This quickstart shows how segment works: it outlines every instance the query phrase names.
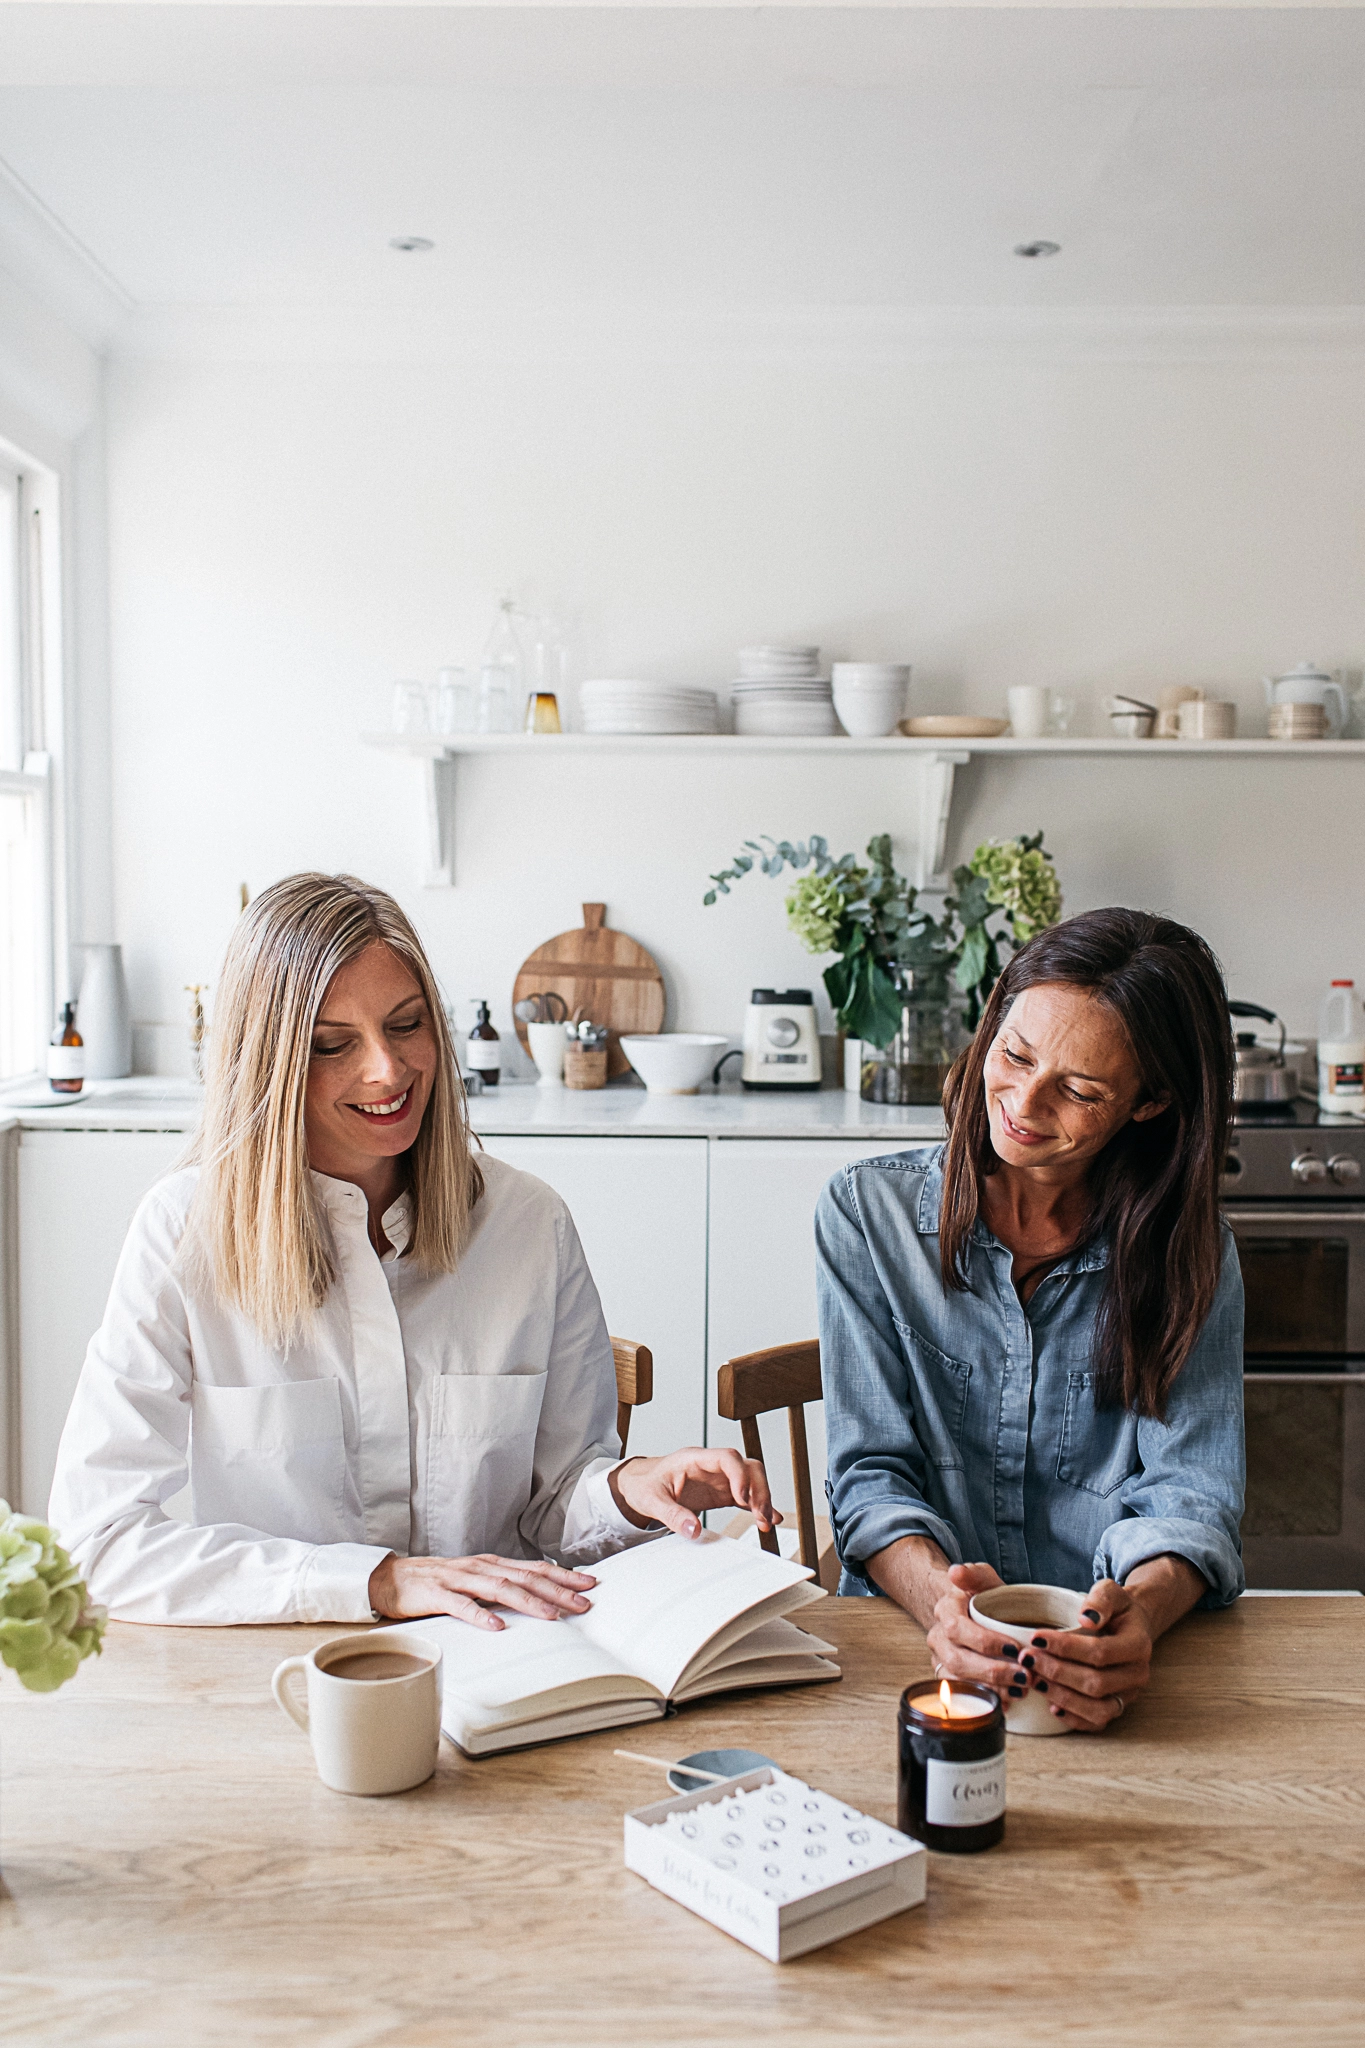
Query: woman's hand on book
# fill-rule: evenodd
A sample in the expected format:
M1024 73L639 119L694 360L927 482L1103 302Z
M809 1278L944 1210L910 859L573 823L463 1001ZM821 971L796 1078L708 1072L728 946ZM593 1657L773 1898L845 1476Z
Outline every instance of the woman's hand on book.
M506 1623L489 1609L498 1605L549 1621L586 1611L591 1603L583 1596L597 1583L593 1575L569 1570L549 1562L508 1559L489 1554L456 1559L422 1557L404 1558L391 1553L371 1573L368 1591L372 1611L382 1618L406 1620L446 1613L488 1630L502 1630Z
M773 1507L764 1468L758 1461L745 1459L732 1449L687 1448L656 1458L640 1457L627 1460L610 1472L610 1488L623 1514L639 1528L659 1524L688 1538L698 1537L703 1530L698 1515L705 1510L733 1505L752 1513L760 1529L769 1530L781 1523L782 1515Z

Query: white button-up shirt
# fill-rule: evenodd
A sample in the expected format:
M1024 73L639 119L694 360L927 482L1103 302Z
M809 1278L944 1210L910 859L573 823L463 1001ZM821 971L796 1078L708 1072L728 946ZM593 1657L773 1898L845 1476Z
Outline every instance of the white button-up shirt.
M482 1552L583 1564L646 1537L617 1510L607 1479L618 1458L613 1360L600 1302L567 1207L543 1182L487 1156L469 1238L455 1273L426 1277L402 1260L411 1218L406 1197L383 1216L383 1232L397 1250L381 1261L368 1239L366 1196L353 1184L312 1175L331 1231L337 1279L304 1338L287 1351L271 1349L248 1319L189 1277L177 1256L197 1175L179 1171L153 1188L133 1220L102 1325L90 1345L60 1445L49 1514L99 1599L120 1619L202 1624L368 1620L368 1577L386 1554L462 1557ZM189 1481L188 1522L163 1511Z

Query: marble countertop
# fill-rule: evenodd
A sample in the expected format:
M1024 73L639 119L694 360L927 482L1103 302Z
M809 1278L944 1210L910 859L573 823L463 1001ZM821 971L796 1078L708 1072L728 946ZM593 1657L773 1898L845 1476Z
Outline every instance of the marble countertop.
M822 1138L853 1139L869 1136L931 1141L943 1135L943 1117L934 1105L895 1107L867 1103L851 1093L835 1089L785 1095L750 1094L733 1082L692 1096L652 1096L639 1086L618 1083L594 1092L547 1088L510 1082L469 1101L472 1127L487 1136L698 1137L720 1139ZM0 1129L190 1132L198 1121L203 1090L190 1082L158 1077L136 1077L121 1081L89 1082L78 1097L53 1098L40 1083L0 1099Z

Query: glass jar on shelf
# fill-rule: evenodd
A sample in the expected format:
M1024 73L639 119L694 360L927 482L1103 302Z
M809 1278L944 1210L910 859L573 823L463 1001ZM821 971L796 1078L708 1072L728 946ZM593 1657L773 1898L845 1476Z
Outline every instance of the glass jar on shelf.
M963 999L956 991L940 986L906 990L899 1030L886 1046L879 1048L863 1043L860 1093L862 1100L891 1105L938 1105L951 1067L969 1040Z
M474 732L477 721L477 703L474 689L461 666L447 665L439 669L436 688L435 732L442 737Z

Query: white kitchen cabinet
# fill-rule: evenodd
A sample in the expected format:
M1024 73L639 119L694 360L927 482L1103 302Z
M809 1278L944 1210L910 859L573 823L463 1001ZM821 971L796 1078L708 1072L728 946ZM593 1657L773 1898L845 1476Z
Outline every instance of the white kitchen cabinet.
M855 1160L906 1150L906 1144L775 1139L716 1142L711 1149L709 1240L708 1443L742 1445L740 1425L721 1420L716 1405L716 1375L721 1364L736 1355L818 1336L813 1233L814 1208L829 1176ZM795 1509L786 1414L780 1410L760 1423L765 1458L776 1503L785 1513ZM826 1456L823 1404L812 1404L805 1413L815 1510L823 1515Z
M118 1257L134 1212L145 1191L171 1168L187 1145L184 1133L72 1130L33 1132L21 1132L18 1165L19 1371L19 1505L30 1514L45 1516L58 1442L89 1340L100 1324Z
M632 1420L629 1449L649 1455L704 1441L707 1298L707 1141L703 1138L487 1137L483 1140L487 1152L546 1181L568 1203L599 1290L612 1335L648 1344L654 1356L654 1399Z

